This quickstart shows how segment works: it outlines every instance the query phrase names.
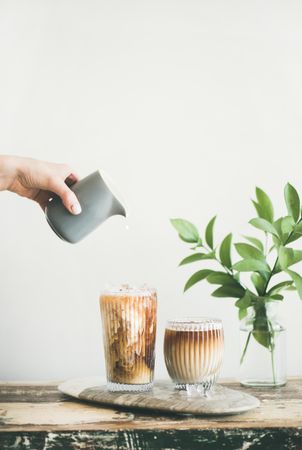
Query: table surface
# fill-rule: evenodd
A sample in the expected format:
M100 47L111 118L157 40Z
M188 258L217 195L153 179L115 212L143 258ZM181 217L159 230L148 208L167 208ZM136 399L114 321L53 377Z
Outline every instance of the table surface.
M235 449L295 449L302 450L302 378L296 378L288 381L286 386L278 388L245 388L234 382L221 383L235 389L241 389L259 398L262 402L259 408L239 415L210 417L164 415L157 412L111 408L72 399L57 390L57 383L28 383L0 382L0 448L40 449L85 449L90 448L115 449L199 449L202 442L202 449L220 449L226 444Z

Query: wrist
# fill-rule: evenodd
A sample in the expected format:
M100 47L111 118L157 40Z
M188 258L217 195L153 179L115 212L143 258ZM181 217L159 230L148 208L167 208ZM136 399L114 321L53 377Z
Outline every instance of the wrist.
M14 181L18 175L20 170L20 161L22 158L16 156L6 155L0 155L0 190L9 190Z

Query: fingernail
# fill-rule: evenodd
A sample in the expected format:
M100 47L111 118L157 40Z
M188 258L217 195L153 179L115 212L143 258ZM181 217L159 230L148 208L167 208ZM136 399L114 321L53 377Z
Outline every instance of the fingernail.
M77 215L81 213L82 211L81 207L79 203L75 203L71 205L71 210L74 215Z

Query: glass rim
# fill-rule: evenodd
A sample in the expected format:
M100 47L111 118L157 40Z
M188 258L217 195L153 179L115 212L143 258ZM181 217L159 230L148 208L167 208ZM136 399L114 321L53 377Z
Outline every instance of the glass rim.
M153 295L157 293L156 289L145 284L141 286L133 285L126 283L122 283L119 285L109 285L100 292L100 297L104 296L104 295L121 297L119 296L149 296Z
M216 329L222 329L223 327L222 320L217 318L202 316L197 316L195 317L189 317L170 319L166 322L166 329L187 329L191 327L197 327L202 329L203 327L212 326Z

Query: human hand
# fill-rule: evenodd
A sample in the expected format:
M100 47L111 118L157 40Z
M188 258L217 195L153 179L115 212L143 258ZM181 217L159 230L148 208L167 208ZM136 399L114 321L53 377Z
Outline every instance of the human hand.
M0 155L0 190L8 190L22 196L36 201L44 210L50 200L56 194L61 198L64 205L70 213L77 215L81 213L81 207L75 194L69 187L78 180L78 176L68 165L46 162L28 158L13 156Z

